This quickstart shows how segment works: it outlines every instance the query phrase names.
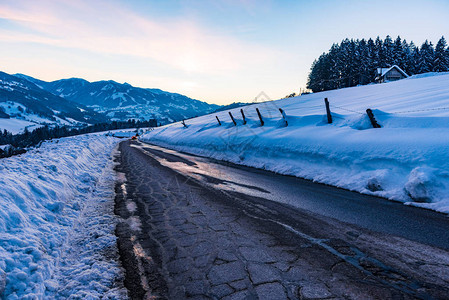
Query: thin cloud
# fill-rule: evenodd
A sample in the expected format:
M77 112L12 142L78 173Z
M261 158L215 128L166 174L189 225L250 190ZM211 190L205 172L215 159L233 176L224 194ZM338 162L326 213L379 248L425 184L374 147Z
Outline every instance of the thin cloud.
M18 1L0 4L0 17L17 23L24 27L29 28L30 32L18 32L10 29L6 30L0 30L0 37L3 41L26 42L34 42L63 48L65 47L86 50L99 53L136 56L157 61L188 73L205 73L212 74L239 70L244 66L259 65L280 55L278 51L262 45L250 43L206 29L192 20L174 21L170 20L158 21L145 18L116 4L106 1L49 1L39 2L39 5Z

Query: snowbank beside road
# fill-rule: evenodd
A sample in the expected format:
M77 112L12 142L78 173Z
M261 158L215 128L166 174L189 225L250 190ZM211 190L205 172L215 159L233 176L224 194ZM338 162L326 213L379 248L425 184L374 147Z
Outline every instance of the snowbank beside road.
M22 155L0 160L0 294L4 299L33 298L63 298L74 297L95 299L105 295L118 298L126 292L116 285L122 275L121 270L117 262L117 253L114 234L115 222L113 215L113 196L114 174L111 152L119 140L102 134L89 134L45 142L41 147Z
M185 128L180 122L158 128L144 135L141 140L159 145L188 152L304 178L364 193L376 195L443 212L449 213L449 73L436 76L419 76L396 82L335 90L275 101L250 105L243 108L248 123L244 125L239 108L187 120ZM324 97L329 98L334 122L328 125L323 102ZM382 128L374 130L365 112L370 107ZM255 110L258 106L266 125L261 126ZM283 108L287 115L287 128L278 109ZM232 113L237 123L236 127L232 122L228 112ZM215 117L219 118L223 125L219 126Z

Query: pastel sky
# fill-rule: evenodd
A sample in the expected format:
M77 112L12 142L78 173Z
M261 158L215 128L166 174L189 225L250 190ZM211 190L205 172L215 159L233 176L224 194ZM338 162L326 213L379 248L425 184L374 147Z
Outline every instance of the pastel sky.
M399 35L420 45L426 39L435 43L443 35L449 39L449 0L406 1L384 0L369 1L335 0L294 1L232 0L151 1L145 0L0 0L0 70L9 73L22 73L48 81L64 78L79 77L92 81L111 79L120 82L127 82L136 86L161 89L182 94L211 103L226 104L237 101L250 102L263 90L270 98L277 99L305 87L309 70L314 59L344 38L366 38L390 35L394 38Z

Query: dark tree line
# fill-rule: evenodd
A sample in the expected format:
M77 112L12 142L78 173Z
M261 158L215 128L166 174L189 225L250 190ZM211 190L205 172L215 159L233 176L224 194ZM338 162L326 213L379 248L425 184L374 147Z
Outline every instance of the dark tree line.
M435 46L427 40L419 47L412 42L409 43L405 40L403 40L398 36L394 41L389 35L383 40L378 37L374 40L370 39L354 40L345 39L339 44L333 44L328 53L323 53L318 59L313 62L308 79L307 87L315 92L367 84L374 82L377 74L377 68L384 68L397 65L409 75L431 72L444 72L449 71L449 48L444 37L441 38Z
M55 138L59 138L97 132L120 129L151 127L157 127L157 119L151 119L147 121L136 121L131 119L127 121L114 121L106 123L101 123L79 128L74 128L69 126L53 127L46 126L37 128L30 132L27 128L23 133L14 135L6 130L0 133L0 145L12 145L4 149L0 149L0 157L6 157L26 152L25 149L26 148L38 145L42 141Z

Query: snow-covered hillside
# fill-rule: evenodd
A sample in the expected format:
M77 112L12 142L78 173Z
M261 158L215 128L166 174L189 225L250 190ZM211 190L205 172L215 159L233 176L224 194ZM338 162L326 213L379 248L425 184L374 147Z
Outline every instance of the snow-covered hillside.
M38 127L46 125L69 125L90 124L108 121L107 117L97 113L83 105L73 102L67 100L42 89L39 85L20 77L16 77L2 72L0 72L0 131L6 130L14 134L21 132L26 128L30 131Z
M118 285L123 275L117 259L116 238L114 234L115 220L113 216L114 178L113 164L111 153L119 140L102 134L90 134L45 142L41 147L22 155L0 160L0 299L98 299L103 297L110 299L126 298L126 290Z
M66 125L73 126L86 123L81 122L68 117L64 118L59 118L56 114L51 116L41 116L36 114L29 110L27 106L20 103L15 102L11 101L6 102L0 102L0 110L7 114L9 118L0 118L0 130L6 130L14 134L22 133L26 129L30 132L35 129L47 125L57 125L62 126Z
M275 101L255 104L243 107L248 124L243 124L240 108L204 116L186 121L187 129L180 122L158 128L144 135L141 140L179 150L300 177L364 193L376 195L444 212L449 213L449 73L427 73L396 82L335 90ZM328 97L333 118L333 124L327 124L323 99ZM381 128L373 128L366 114L366 108L371 108ZM261 127L255 108L259 108L265 122ZM279 107L286 111L288 127L282 119ZM238 126L232 123L228 112L232 112ZM218 125L216 115L223 125Z

